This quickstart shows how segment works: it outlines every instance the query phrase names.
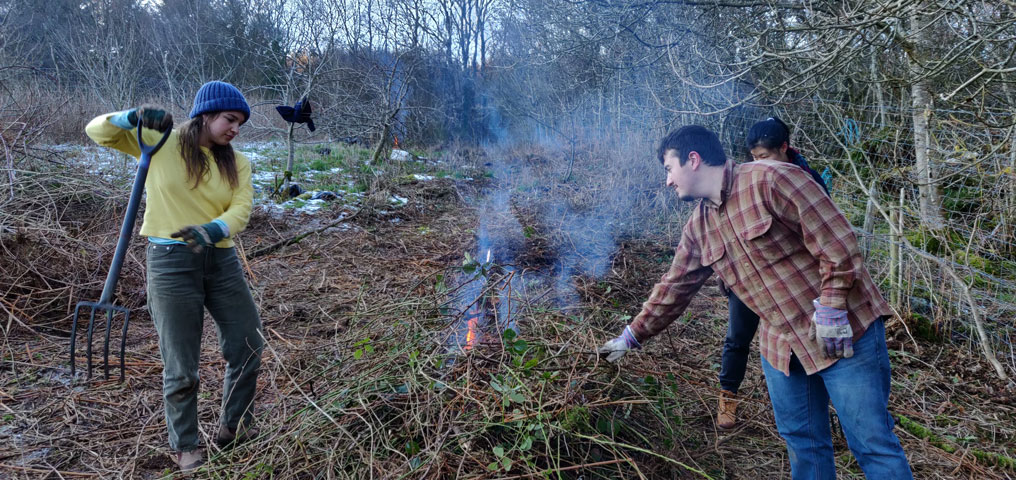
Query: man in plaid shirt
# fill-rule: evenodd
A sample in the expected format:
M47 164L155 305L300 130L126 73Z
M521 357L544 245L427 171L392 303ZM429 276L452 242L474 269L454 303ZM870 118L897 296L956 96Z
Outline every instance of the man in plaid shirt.
M828 411L829 401L835 406L849 445L867 478L912 479L909 463L893 430L893 421L888 411L890 372L883 320L891 311L865 268L851 225L809 174L793 164L765 160L739 165L728 162L715 133L694 124L671 132L662 142L658 153L667 173L667 185L675 189L682 201L701 200L685 226L670 269L653 288L639 315L621 333L598 350L611 362L662 331L683 313L693 296L714 272L761 318L759 334L763 368L779 431L787 443L793 479L836 479Z

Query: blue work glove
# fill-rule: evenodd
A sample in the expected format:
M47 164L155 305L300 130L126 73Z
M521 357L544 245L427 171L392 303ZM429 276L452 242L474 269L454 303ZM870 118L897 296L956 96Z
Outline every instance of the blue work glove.
M226 237L226 233L218 222L212 222L198 226L188 226L184 227L179 231L171 234L171 238L181 238L194 253L200 253L206 248L213 248L214 244Z
M631 349L640 349L641 345L636 339L630 326L626 326L624 330L620 336L608 341L596 351L601 358L605 358L609 362L614 362L621 358Z
M171 128L173 124L173 116L159 107L151 105L143 105L140 107L116 113L110 118L110 122L119 127L126 130L137 128L139 119L144 128L154 129L163 132Z
M853 356L853 345L852 340L853 332L848 319L847 311L824 306L816 299L812 301L815 308L809 333L809 339L820 341L823 346L824 353L827 358L848 358Z

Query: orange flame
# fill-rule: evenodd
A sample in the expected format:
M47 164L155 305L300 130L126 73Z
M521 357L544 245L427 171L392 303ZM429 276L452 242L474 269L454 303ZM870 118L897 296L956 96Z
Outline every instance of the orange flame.
M479 338L479 323L481 312L476 308L470 310L467 316L467 324L466 343L463 350L469 351L475 346Z
M393 134L394 144L394 148L398 149L399 147L400 149L400 144L398 136Z

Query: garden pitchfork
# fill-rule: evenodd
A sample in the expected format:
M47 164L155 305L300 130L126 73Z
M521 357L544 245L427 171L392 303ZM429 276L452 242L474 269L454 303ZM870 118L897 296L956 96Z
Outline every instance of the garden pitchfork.
M90 308L90 313L87 334L87 378L91 379L92 369L92 342L96 311L106 311L106 326L103 352L104 358L104 378L109 379L109 351L110 331L114 312L122 312L124 316L120 346L120 382L124 380L125 365L124 354L130 309L114 305L112 301L119 275L131 236L152 157L164 144L172 131L171 127L166 129L160 141L154 146L146 145L142 138L142 131L139 118L139 125L137 129L137 139L141 153L141 156L113 259L99 301L95 302L81 301L76 306L70 336L70 357L71 379L75 374L75 344L79 313L83 307Z

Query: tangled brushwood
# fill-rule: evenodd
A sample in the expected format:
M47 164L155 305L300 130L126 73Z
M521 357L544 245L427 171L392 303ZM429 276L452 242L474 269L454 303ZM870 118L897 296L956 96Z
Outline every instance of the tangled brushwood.
M741 423L730 433L714 428L717 365L726 319L726 302L712 286L705 287L684 316L664 334L617 365L606 364L592 352L637 310L654 280L668 267L672 239L658 233L617 239L601 276L575 272L560 282L561 263L581 236L563 234L542 217L536 196L512 195L502 213L484 212L481 199L497 180L419 180L391 171L377 183L376 196L407 199L399 210L363 204L358 214L336 203L316 220L258 209L238 243L248 253L313 232L244 264L262 319L266 348L256 408L260 436L230 450L214 448L223 368L212 321L205 321L199 413L203 441L212 457L197 475L209 478L721 478L730 477L785 478L789 469L782 440L776 431L759 366L752 360L741 393ZM126 382L70 379L66 358L73 303L99 294L124 207L127 164L110 180L64 165L20 172L15 199L4 204L0 229L0 301L4 330L0 376L0 441L13 447L0 452L0 476L7 478L157 478L171 471L161 399L161 364L154 330L145 311L142 240L135 241L125 266L116 301L139 312L129 327ZM919 478L1012 478L1016 429L1012 388L989 374L976 350L911 338L898 322L889 322L894 387L890 410L897 416L897 431ZM510 316L519 333L484 324L479 342L467 352L448 346L449 335L475 297L489 304L511 301ZM476 251L478 216L514 216L515 222L496 222L490 237L507 241L483 269L486 289L466 294L478 271L463 264L464 253ZM596 201L597 179L564 188L575 212ZM861 476L841 434L834 435L838 468L848 479Z

